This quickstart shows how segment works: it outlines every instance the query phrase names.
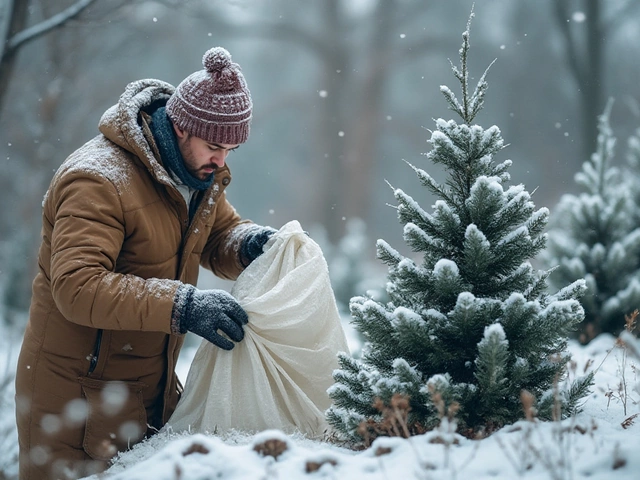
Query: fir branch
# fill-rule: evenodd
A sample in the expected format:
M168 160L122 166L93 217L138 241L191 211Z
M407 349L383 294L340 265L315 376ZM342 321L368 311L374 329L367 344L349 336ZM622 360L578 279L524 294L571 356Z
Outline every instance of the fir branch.
M442 239L437 239L426 233L419 227L415 224L410 222L405 225L403 232L403 237L408 246L415 252L421 252L430 251L433 256L444 257L451 253L450 246Z
M460 84L462 95L461 103L447 86L441 86L440 90L449 104L451 109L457 113L468 126L472 123L478 112L482 109L484 102L484 98L488 85L486 78L489 70L496 60L495 58L484 72L477 84L472 94L469 93L468 76L469 78L468 65L468 55L470 48L470 32L472 19L476 16L472 8L468 20L466 29L462 35L463 40L462 45L459 51L460 67L455 66L451 60L449 61L454 75Z
M510 179L510 175L507 171L512 165L512 160L506 160L499 164L494 166L492 171L491 171L489 176L496 176L501 178L502 182L506 184ZM505 149L507 145L504 145Z
M490 244L482 232L474 225L472 224L467 227L464 243L464 260L463 269L465 276L469 278L470 282L475 285L481 285L485 283L491 275L489 267L494 260Z
M496 256L491 267L491 272L495 277L484 290L493 294L499 298L505 298L517 291L525 291L532 286L533 270L530 264L526 263L521 263L515 268L504 274L498 274L497 277L495 272L499 272L504 269L501 265L502 261L501 257Z
M591 388L594 383L594 372L589 372L588 374L573 381L567 393L564 408L567 415L571 416L581 412L582 410L581 400L591 393Z
M607 197L610 187L615 189L618 187L617 183L607 182L607 176L612 173L610 170L610 164L614 154L615 138L612 132L609 121L610 115L614 101L611 97L607 103L604 112L598 117L598 135L596 152L593 153L589 162L585 162L582 172L578 172L575 177L576 183L586 188L589 193L602 197Z
M509 352L508 343L502 326L497 323L486 327L484 337L478 344L478 356L475 361L476 367L475 374L480 391L481 404L485 414L492 418L496 418L507 414L508 410L499 405L500 400L505 397L509 388L509 382L507 377Z
M470 48L470 40L469 42L471 21L475 15L472 8L467 24L466 31L462 33L463 41L462 47L459 52L462 71L462 73L458 72L457 77L461 84L462 91L463 111L463 119L468 125L472 120L469 116L469 106L468 83L468 73L467 62L468 52Z
M495 58L485 70L478 83L471 98L470 104L470 108L469 119L467 123L473 121L478 112L483 108L485 95L488 88L488 84L486 80L487 75L489 70L497 60Z
M547 207L543 207L538 210L532 214L530 218L526 224L531 236L536 237L546 234L543 233L548 223L550 213Z
M376 244L377 258L381 260L384 263L391 267L397 266L404 258L398 251L394 249L385 241L379 238Z
M547 289L547 280L552 271L553 270L545 271L539 272L539 277L535 281L535 282L525 289L524 292L525 297L529 300L535 298L541 297Z

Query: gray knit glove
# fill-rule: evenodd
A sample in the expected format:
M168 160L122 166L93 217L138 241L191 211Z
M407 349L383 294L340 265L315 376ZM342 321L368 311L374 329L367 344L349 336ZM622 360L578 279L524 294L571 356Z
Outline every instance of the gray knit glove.
M240 257L242 265L246 267L256 259L260 255L263 253L263 247L272 235L278 231L268 226L262 226L256 225L255 227L249 230L242 240L240 248Z
M235 342L240 342L244 337L243 326L248 323L248 316L232 295L223 290L200 290L190 285L181 285L175 295L172 319L172 329L174 333L184 334L188 331L195 333L215 345L225 350L230 350L235 346L233 342L218 333L218 329Z

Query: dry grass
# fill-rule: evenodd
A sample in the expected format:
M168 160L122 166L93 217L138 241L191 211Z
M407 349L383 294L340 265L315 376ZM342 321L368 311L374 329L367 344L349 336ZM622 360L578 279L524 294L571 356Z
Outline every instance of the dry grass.
M372 406L382 414L382 419L378 421L371 419L362 422L358 428L358 433L363 439L363 444L364 448L370 447L374 440L379 437L399 437L406 438L424 433L428 430L418 423L409 424L408 419L409 413L411 409L408 396L396 393L392 398L388 406L381 399L377 398Z

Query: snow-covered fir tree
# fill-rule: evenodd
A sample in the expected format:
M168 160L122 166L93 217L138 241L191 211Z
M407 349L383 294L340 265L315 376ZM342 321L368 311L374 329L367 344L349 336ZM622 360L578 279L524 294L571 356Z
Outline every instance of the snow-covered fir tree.
M483 105L486 88L486 70L472 93L468 87L467 57L469 50L470 15L460 51L460 68L450 65L463 90L460 101L446 85L440 88L451 108L462 118L462 123L438 119L429 141L432 147L426 158L446 168L447 184L438 184L425 170L412 166L423 185L438 198L430 214L401 189L394 189L399 220L404 226L404 240L422 258L419 262L402 255L381 238L377 243L377 256L389 267L387 289L390 301L384 304L367 297L354 297L350 304L354 325L366 338L361 360L340 354L340 368L334 372L335 384L328 390L334 403L327 411L328 422L347 438L357 441L380 432L384 411L407 410L398 399L409 400L407 432L418 433L438 426L444 412L455 412L459 431L471 433L485 428L491 430L524 417L521 396L525 390L535 397L538 416L550 419L554 405L561 408L563 416L573 413L591 384L591 374L558 387L566 377L566 365L570 356L566 350L567 334L582 320L585 312L577 299L584 291L584 281L576 281L553 295L546 293L548 271L535 271L528 260L545 248L548 209L536 209L523 185L508 186L510 159L496 165L492 157L505 147L498 126L486 129L471 123Z
M636 225L640 225L640 128L638 128L634 134L630 136L628 140L627 163L629 170L628 184L631 191L634 207L631 216L632 220Z
M616 140L612 132L609 119L613 102L611 99L599 119L599 131L596 150L575 176L576 182L584 191L578 195L566 194L561 198L552 222L552 228L549 233L549 247L543 257L550 268L557 267L549 277L550 285L557 286L581 278L585 278L588 290L581 300L585 310L585 318L579 328L579 338L584 344L602 332L618 333L624 328L625 316L640 307L640 224L634 197L640 198L640 189L618 168L612 166Z

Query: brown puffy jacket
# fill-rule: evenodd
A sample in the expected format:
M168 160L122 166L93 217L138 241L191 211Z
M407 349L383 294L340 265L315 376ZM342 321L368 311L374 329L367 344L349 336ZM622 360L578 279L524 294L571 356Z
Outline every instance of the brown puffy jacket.
M174 369L184 337L171 334L171 318L175 291L181 283L196 284L200 264L224 278L236 279L242 268L236 252L246 226L223 194L231 179L227 166L216 172L213 185L201 195L200 204L190 224L185 201L162 166L143 111L164 103L174 91L172 85L156 80L142 80L129 85L118 103L104 114L99 125L101 134L73 153L56 172L44 200L42 238L29 318L17 368L16 403L20 450L20 479L48 478L52 466L57 473L67 461L97 460L92 468L102 469L106 460L164 424L176 406L180 389ZM76 470L76 474L87 474L86 470Z

